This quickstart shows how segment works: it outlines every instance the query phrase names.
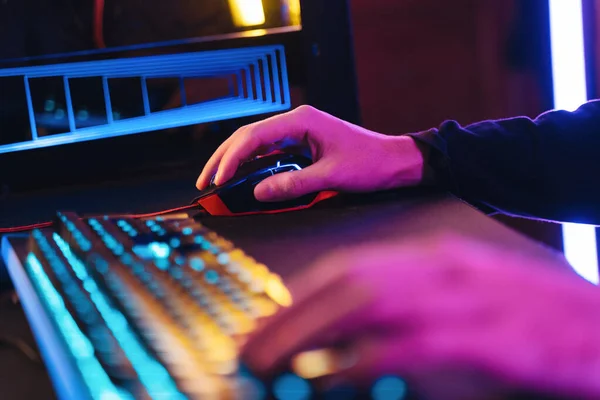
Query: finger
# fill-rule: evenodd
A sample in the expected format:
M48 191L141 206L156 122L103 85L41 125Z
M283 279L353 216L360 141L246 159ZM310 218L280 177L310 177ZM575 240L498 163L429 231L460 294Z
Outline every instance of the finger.
M343 339L367 328L375 330L415 331L424 326L438 324L442 321L464 322L469 320L468 316L478 313L479 305L468 292L456 291L447 283L445 278L439 278L440 270L427 263L427 258L410 247L396 245L396 253L390 245L382 245L357 251L351 251L344 255L337 255L325 259L289 283L294 299L294 305L272 318L248 341L245 352L250 365L254 364L257 370L267 372L280 365L295 352L322 344L325 332L330 337ZM319 284L320 279L326 280L323 284ZM398 256L390 258L389 254Z
M249 155L261 146L267 145L287 139L299 140L304 137L308 130L308 126L312 122L307 119L302 117L303 112L298 112L297 110L275 116L250 126L241 134L236 136L236 138L227 149L221 160L215 181L216 184L220 184L231 178L240 163L248 159Z
M246 344L243 352L244 356L249 362L261 367L263 371L267 371L276 361L293 343L286 343L278 344L274 338L279 336L279 340L304 342L306 337L314 336L316 332L336 318L336 314L329 314L333 311L343 314L343 310L335 310L337 300L346 296L354 299L355 303L346 303L346 313L355 308L362 302L366 302L363 298L364 292L360 297L355 295L356 287L346 283L347 275L345 268L348 264L350 253L341 254L331 253L289 280L287 284L293 299L293 306L283 309L273 317L266 320L255 333L251 336ZM320 310L317 316L315 310ZM312 332L307 331L312 328Z
M199 190L201 190L210 184L210 181L217 171L223 155L236 138L232 135L215 151L205 166L197 181L196 185ZM249 159L262 154L267 154L279 148L280 147L277 143L269 146L261 146L252 153ZM248 126L239 129L239 134L243 134L243 129L248 128Z
M331 182L331 178L327 176L322 166L317 163L298 171L281 173L270 177L260 183L255 187L254 194L256 199L263 202L290 200L310 193L314 193L328 188L327 182Z
M343 276L343 270L342 265L326 264L316 264L304 270L298 275L289 281L287 285L292 296L293 302L291 306L280 310L277 314L261 322L252 336L247 339L246 348L252 352L252 349L260 347L263 341L268 341L272 330L279 325L284 324L287 319L292 318L297 313L299 308L303 307L307 299L313 299L318 298L318 293L337 287Z
M248 341L243 350L242 355L247 364L255 371L259 373L269 373L282 366L293 354L317 345L325 345L322 341L323 335L333 330L342 332L348 321L352 320L354 316L362 311L368 303L368 294L356 285L340 285L339 289L329 288L317 294L319 300L303 303L287 310L286 314L278 317L263 330Z
M387 326L389 316L398 317L393 325L398 326L407 322L393 307L381 313L373 309L373 300L382 296L374 289L373 282L361 278L356 271L371 270L373 275L378 276L385 272L377 261L388 262L371 249L372 254L365 257L358 252L350 251L343 254L333 254L323 259L291 280L288 285L293 297L293 305L285 309L266 321L247 342L243 353L249 365L253 365L257 371L270 372L295 351L324 345L333 338L341 339L366 328L383 327ZM420 300L408 293L409 299L398 303L412 304ZM400 287L395 287L392 293L383 294L384 298L395 297ZM401 268L405 266L394 263L394 267ZM408 286L413 287L412 282Z
M201 190L208 186L212 177L217 171L218 166L223 156L235 138L237 133L244 130L246 127L244 126L235 132L221 144L209 159L198 178L196 183L196 187Z

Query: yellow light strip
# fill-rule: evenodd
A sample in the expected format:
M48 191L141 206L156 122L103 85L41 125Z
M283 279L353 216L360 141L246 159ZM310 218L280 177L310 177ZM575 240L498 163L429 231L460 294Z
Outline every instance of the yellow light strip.
M231 11L234 24L238 27L245 27L261 25L265 23L265 15L262 0L229 0L229 4Z

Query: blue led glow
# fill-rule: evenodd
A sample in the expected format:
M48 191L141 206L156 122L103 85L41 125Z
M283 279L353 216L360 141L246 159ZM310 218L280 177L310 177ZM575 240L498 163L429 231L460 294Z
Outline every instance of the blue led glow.
M135 254L139 257L146 260L157 259L155 260L166 259L171 255L171 250L168 244L159 242L153 242L147 245L135 245L132 249Z
M60 120L64 118L65 116L65 111L62 109L57 109L54 114L54 118L58 120Z
M89 117L89 112L86 110L79 110L76 115L76 119L82 121L83 121L87 120Z
M113 112L111 111L112 109L112 104L110 96L110 91L108 82L108 78L105 76L102 77L103 93L105 101L105 107L107 119L107 122L110 124L114 122Z
M76 256L72 253L68 244L55 234L54 238L61 251L88 292L99 313L126 355L141 381L151 395L172 399L185 399L184 395L180 393L167 371L145 348L133 332L122 313L110 305L108 300L88 274L86 268ZM92 262L97 265L107 263L102 258L96 257ZM114 279L110 281L112 285L119 286L118 280ZM123 293L126 288L120 288Z
M405 398L407 391L406 383L401 379L397 377L393 376L386 376L379 379L373 386L371 390L371 393L373 400L401 400Z
M156 266L158 268L162 270L166 270L169 268L169 264L168 259L162 258L158 258L160 259L156 259L154 263Z
M284 49L279 46L267 46L142 57L129 57L94 61L1 69L0 77L18 76L24 78L26 96L32 131L32 139L24 142L0 145L0 153L31 149L152 131L286 110L290 108L289 87ZM150 112L146 80L154 78L188 78L230 76L235 73L240 77L244 70L248 75L251 65L256 65L260 60L264 64L262 82L265 86L266 100L249 95L259 91L253 85L261 86L261 80L238 80L244 86L237 96L232 93L227 97L215 99L174 109ZM68 131L64 133L38 137L36 127L36 120L28 79L51 77L63 77L66 106L54 115L60 120L68 119ZM107 123L76 129L69 79L95 77L102 78ZM141 78L145 116L124 119L120 118L117 111L111 108L109 79L132 78L132 73ZM78 113L78 119L86 119L85 113Z
M182 234L185 235L191 235L193 231L191 227L186 227L182 229Z
M311 394L311 389L309 384L304 379L292 374L285 374L276 379L273 385L273 395L279 400L305 400L310 398Z
M182 270L178 268L174 268L170 269L170 272L173 277L178 280L183 278L184 275L183 274Z
M149 248L153 255L157 258L166 258L170 256L171 250L169 246L165 243L155 242L149 244Z
M59 217L65 225L67 229L73 236L78 246L84 251L90 251L92 247L91 243L75 225L72 221L68 220L64 214L60 214Z
M222 265L226 265L229 261L229 255L226 253L222 253L217 256L217 262L221 264Z
M45 101L44 105L44 109L46 112L50 112L54 110L55 106L55 101L50 99L49 99Z
M194 257L190 259L190 267L195 270L197 271L201 271L204 269L205 265L204 261L200 258L198 257Z
M123 220L117 220L117 225L126 233L131 237L135 237L138 233L137 232L127 221Z
M126 265L127 265L131 266L134 260L133 256L131 254L127 253L126 253L122 255L120 259Z
M114 385L97 359L94 355L93 347L87 338L79 328L66 307L62 298L44 271L42 265L34 254L30 253L27 257L27 267L40 296L47 306L52 315L57 327L75 359L77 365L93 399L103 400L110 399L127 399L132 397L121 391Z
M239 382L240 393L243 393L244 400L263 400L267 399L267 393L263 383L257 379L249 376L246 376L238 378Z
M124 254L124 248L122 244L115 239L112 235L108 234L99 221L91 217L88 221L90 225L98 234L107 247L116 255L119 256Z
M574 111L588 100L587 85L584 20L582 0L549 0L550 20L550 29L552 64L552 77L555 108L570 111ZM562 225L563 231L563 250L566 258L578 274L597 285L600 281L596 232L596 227L591 225L567 223Z
M205 240L203 236L202 235L198 235L194 237L194 242L197 244L202 244Z
M214 284L218 283L219 279L219 275L216 271L212 270L210 270L205 273L205 280L210 284Z

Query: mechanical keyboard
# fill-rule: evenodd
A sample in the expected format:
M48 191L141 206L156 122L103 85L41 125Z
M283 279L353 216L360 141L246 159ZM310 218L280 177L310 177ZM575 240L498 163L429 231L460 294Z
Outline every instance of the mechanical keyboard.
M137 219L107 216L83 218L74 213L60 211L51 227L24 234L4 237L2 247L3 255L37 341L59 398L64 399L266 399L295 400L315 398L307 381L291 371L268 383L259 380L238 361L239 349L260 320L291 304L291 295L280 277L228 241L186 214L179 214Z

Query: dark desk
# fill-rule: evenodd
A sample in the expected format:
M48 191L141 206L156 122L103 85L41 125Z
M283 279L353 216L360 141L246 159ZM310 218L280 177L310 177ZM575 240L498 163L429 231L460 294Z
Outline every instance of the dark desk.
M343 204L331 204L318 208L285 214L226 218L204 217L203 222L285 277L313 261L330 250L372 241L400 241L409 237L450 230L548 258L556 262L556 254L518 234L461 202L444 194L421 190L405 190L398 192L345 197ZM164 181L140 182L134 185L121 186L117 185L44 194L36 197L22 197L0 201L0 225L23 224L52 218L55 209L74 210L80 213L129 212L147 212L186 204L195 194L192 177ZM0 347L0 391L4 400L21 399L51 399L51 385L43 368L35 366L14 350ZM19 336L32 343L32 337L19 306L9 306L5 304L0 309L0 335Z

